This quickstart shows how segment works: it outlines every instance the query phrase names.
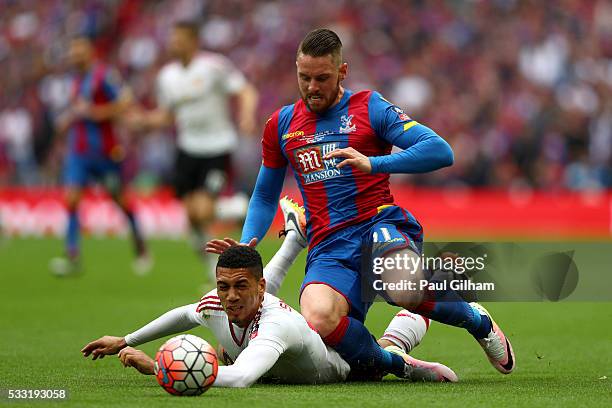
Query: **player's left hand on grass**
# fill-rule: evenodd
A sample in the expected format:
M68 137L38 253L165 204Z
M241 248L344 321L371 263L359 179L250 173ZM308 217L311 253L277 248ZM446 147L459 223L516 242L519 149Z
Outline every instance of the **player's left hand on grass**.
M120 351L118 356L120 360L124 367L133 367L141 373L147 375L154 375L154 360L142 351L131 347L126 347Z
M372 167L369 158L351 147L346 148L342 148L334 150L323 157L323 159L327 160L336 157L345 159L335 166L339 169L347 165L349 165L362 171L366 173L371 173Z
M205 246L205 251L209 253L220 254L229 248L233 246L242 245L246 245L253 248L257 245L257 238L252 238L248 244L243 244L231 238L226 238L222 239L216 239L208 241Z
M92 355L94 361L98 358L102 358L106 355L118 354L117 353L124 348L128 346L123 337L108 336L104 336L100 338L85 345L81 351L84 357L89 357L87 356Z

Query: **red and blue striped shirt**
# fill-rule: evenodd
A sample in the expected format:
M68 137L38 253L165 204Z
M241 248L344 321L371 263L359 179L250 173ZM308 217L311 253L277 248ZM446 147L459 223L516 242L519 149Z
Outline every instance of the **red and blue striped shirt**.
M87 119L81 119L74 122L69 129L68 138L68 145L70 154L75 154L80 156L113 158L117 154L118 142L111 120L97 122ZM104 105L115 101L118 97L120 88L118 75L104 64L95 63L88 71L80 75L76 75L73 80L72 96L71 100L73 104L78 100L82 100L93 105Z
M262 239L270 225L276 209L287 165L292 168L303 199L306 213L308 241L311 248L333 232L368 219L377 214L379 207L393 203L389 182L389 173L417 173L430 171L452 164L453 156L449 145L432 130L414 121L399 108L386 100L378 92L366 91L354 93L346 89L341 101L324 112L316 114L310 111L302 100L275 111L266 124L262 141L263 149L263 161L250 204L242 235L241 242L247 242L254 237ZM336 149L351 147L369 158L372 168L372 173L366 173L346 165L339 170L336 166L341 159L322 159L326 154ZM394 145L404 150L391 154L391 150Z

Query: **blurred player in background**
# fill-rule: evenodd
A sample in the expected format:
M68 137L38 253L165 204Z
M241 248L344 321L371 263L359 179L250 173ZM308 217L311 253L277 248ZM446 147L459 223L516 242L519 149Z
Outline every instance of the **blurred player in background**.
M81 351L85 357L93 354L93 359L117 353L125 367L132 366L142 373L150 375L154 374L154 360L143 352L132 347L172 334L182 332L200 326L209 328L223 349L223 355L226 365L220 367L214 386L223 387L248 387L264 376L283 383L296 383L311 384L341 382L349 376L350 367L333 349L325 345L318 333L307 323L303 316L276 297L265 292L266 286L261 258L255 249L245 246L233 246L221 254L218 261L216 275L217 288L209 292L196 303L173 309L134 332L123 337L105 336L86 345ZM442 364L425 362L409 357L402 377L413 381L456 382L458 378L453 371ZM424 320L419 316L414 316L410 324L416 335L414 340L417 345L426 333ZM286 237L291 241L296 237Z
M177 133L177 152L175 164L175 192L184 203L194 240L194 249L201 255L202 244L207 241L207 231L215 216L215 199L227 184L231 162L231 154L238 144L238 136L232 122L230 107L230 96L237 96L239 112L239 130L244 135L252 135L255 130L255 117L258 95L255 89L226 57L199 50L198 26L190 22L177 22L173 28L169 43L169 51L175 60L162 68L157 78L158 106L156 110L133 112L128 121L134 129L153 129L164 128L176 123ZM211 279L214 283L214 270L217 257L202 255L207 257Z
M137 257L134 266L136 273L145 273L151 268L151 261L141 232L133 211L130 207L126 197L121 171L121 164L124 157L124 151L117 138L114 128L114 123L123 113L131 102L130 92L121 85L121 81L118 72L96 59L94 47L91 39L85 36L78 36L71 40L68 52L69 61L75 72L71 103L67 111L58 118L56 131L61 135L67 134L67 152L64 164L64 184L67 190L66 198L69 215L65 246L65 257L52 259L50 265L52 272L59 276L73 273L79 269L80 249L80 229L78 215L78 206L82 196L83 189L94 180L100 181L127 217Z
M371 270L364 270L361 260L364 248L378 249L384 246L384 252L371 254L378 257L419 259L424 230L411 213L393 204L388 175L395 173L420 173L433 171L453 164L453 153L449 145L431 129L413 120L399 108L374 91L353 92L341 86L348 73L348 65L342 60L342 43L335 32L325 29L317 29L307 34L299 46L296 60L298 85L301 98L294 104L285 106L273 113L266 124L263 137L263 159L243 230L241 243L253 246L265 235L273 220L288 164L292 168L304 201L309 249L305 276L300 295L301 312L320 334L353 368L370 364L399 376L404 367L401 356L382 348L372 337L363 323L372 301L363 297L362 277L370 279ZM445 298L430 298L422 289L379 292L388 302L442 323L465 328L480 344L492 365L505 375L514 369L514 355L508 340L483 307L455 298L451 290ZM380 276L393 284L405 279L417 283L423 280L423 271L418 267L411 271L394 267ZM218 240L207 243L207 250L215 253ZM402 149L391 155L392 145Z

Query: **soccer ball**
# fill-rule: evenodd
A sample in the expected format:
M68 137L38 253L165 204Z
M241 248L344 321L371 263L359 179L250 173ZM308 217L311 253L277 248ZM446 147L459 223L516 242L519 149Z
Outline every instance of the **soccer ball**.
M161 346L155 357L154 371L158 382L168 393L179 396L193 396L201 394L210 388L216 379L218 368L218 361L214 348L204 340L194 335L184 334L169 339L165 344Z

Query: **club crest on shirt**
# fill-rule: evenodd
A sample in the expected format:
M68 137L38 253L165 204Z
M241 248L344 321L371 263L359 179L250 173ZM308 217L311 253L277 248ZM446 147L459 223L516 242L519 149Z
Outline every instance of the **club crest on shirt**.
M336 167L336 158L324 160L323 157L324 156L337 148L337 143L329 143L321 145L310 146L294 151L294 157L296 166L300 171L304 184L308 184L337 177L342 175L342 171Z
M350 133L356 130L356 125L352 124L352 120L354 116L355 115L342 115L340 119L341 121L341 125L338 132L342 133L347 134L345 133Z
M408 121L412 119L402 110L402 109L397 106L393 106L393 110L397 113L398 117L401 121Z

